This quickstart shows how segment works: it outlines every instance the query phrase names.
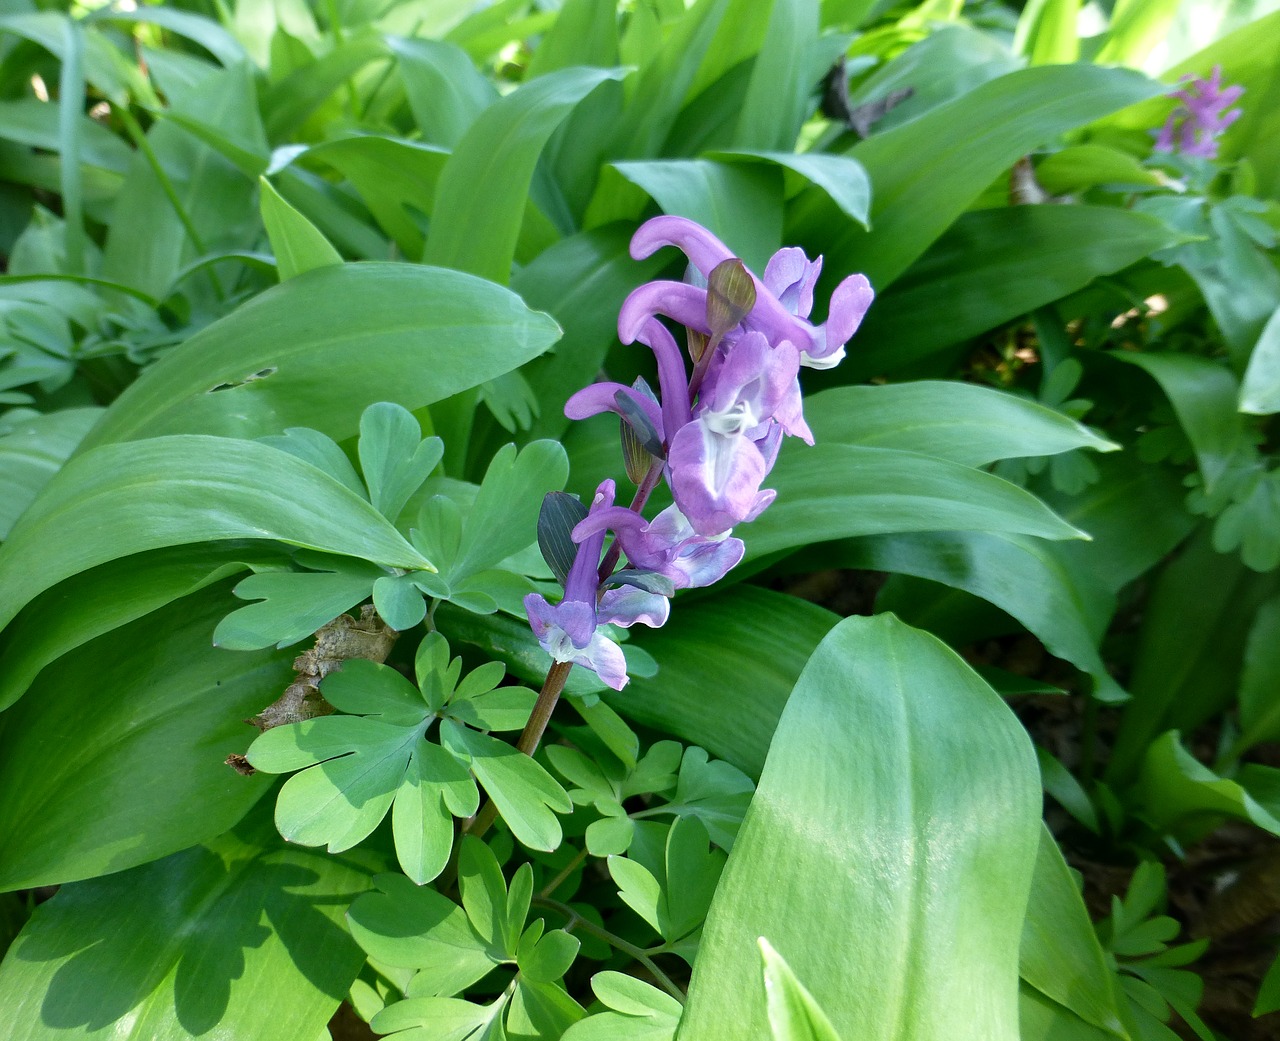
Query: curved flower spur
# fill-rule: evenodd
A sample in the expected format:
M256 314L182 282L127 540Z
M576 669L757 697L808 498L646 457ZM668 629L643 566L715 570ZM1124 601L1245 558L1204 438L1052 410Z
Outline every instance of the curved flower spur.
M801 367L828 368L839 363L874 296L865 276L845 277L832 294L827 322L816 325L809 321L822 260L811 261L797 247L778 250L759 279L708 230L683 217L661 216L642 224L631 241L631 255L640 260L671 244L687 255L696 283L659 280L642 285L630 294L619 311L619 336L623 343L641 342L653 351L658 368L659 396L642 379L632 387L604 381L581 390L566 403L565 415L578 420L611 410L621 416L627 471L638 487L630 507L615 506L613 481L602 482L589 509L561 493L547 497L539 523L539 542L566 589L557 606L535 593L524 598L530 625L563 677L571 663L594 670L608 686L620 690L628 681L621 649L600 629L604 624L662 626L669 613L667 598L677 589L713 585L743 558L744 544L730 534L735 525L758 517L776 495L761 485L776 461L783 435L814 443L804 417L798 373ZM656 484L664 475L676 503L647 522L642 512ZM685 326L692 370L677 343L659 315ZM611 530L615 538L601 562L606 534ZM624 552L628 567L615 571Z

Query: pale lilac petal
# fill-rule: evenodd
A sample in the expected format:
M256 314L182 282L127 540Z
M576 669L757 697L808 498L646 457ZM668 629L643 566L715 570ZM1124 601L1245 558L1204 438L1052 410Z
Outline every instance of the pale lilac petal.
M669 468L668 481L677 505L700 535L718 535L731 529L756 508L760 485L766 473L766 462L756 445L745 436L723 437L710 430L699 420L685 426L672 441L668 458Z
M860 273L845 278L832 294L828 320L823 329L823 342L819 351L807 351L802 358L802 364L814 368L830 368L844 357L844 347L857 330L874 298L874 293L867 279Z
M821 255L811 263L801 248L788 247L779 250L771 257L764 272L763 283L789 312L806 319L812 310L814 288L821 272L823 259Z
M621 414L616 401L616 394L622 393L638 405L653 424L660 437L664 436L663 410L653 399L631 387L615 382L601 382L589 386L571 396L566 403L564 411L567 418L580 420L606 412Z
M706 320L706 290L680 282L657 280L640 286L629 294L619 311L618 328L619 339L625 344L633 343L639 338L647 323L656 315L665 315L688 327L709 336L710 330Z
M794 379L772 415L787 435L799 437L807 444L811 446L815 443L813 435L803 415L803 398L798 379Z
M673 560L669 568L679 571L682 581L673 580L677 588L704 588L716 583L742 560L745 552L745 545L740 539L730 537L718 540L696 540Z
M624 586L606 591L600 601L599 612L601 620L627 628L635 624L643 624L650 627L657 628L665 624L669 615L670 603L666 597L631 586Z
M632 239L630 248L632 257L637 260L647 258L664 246L670 245L680 249L705 278L721 262L734 258L734 254L712 233L695 222L678 216L663 215L648 220L637 230Z
M615 690L622 690L629 680L626 671L626 662L624 654L618 644L601 633L597 632L583 654L573 659L575 663L583 666L595 672L605 684Z

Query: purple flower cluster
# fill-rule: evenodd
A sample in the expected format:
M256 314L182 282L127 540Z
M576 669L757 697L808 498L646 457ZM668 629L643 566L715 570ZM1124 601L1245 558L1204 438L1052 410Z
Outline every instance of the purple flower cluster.
M743 558L744 544L730 535L734 525L755 519L773 500L776 492L760 487L775 463L784 434L814 443L803 413L798 373L801 366L828 368L838 363L874 296L865 276L852 275L835 287L825 324L808 321L822 260L809 261L800 248L783 248L769 260L762 279L747 271L722 242L694 221L662 215L645 223L632 238L631 256L642 260L668 244L682 249L695 273L692 282L654 281L635 289L621 307L618 326L622 342L646 344L655 354L660 394L656 397L645 384L596 383L572 396L564 409L569 418L582 419L608 411L618 413L650 448L652 464L630 508L614 505L614 482L601 483L586 516L570 533L578 547L561 602L553 606L537 593L524 598L530 624L544 649L558 662L572 662L596 671L605 683L618 690L628 682L621 648L598 630L601 624L661 626L669 615L668 592L714 584ZM647 522L640 512L659 475L665 476L675 503ZM608 530L629 563L624 586L611 574L616 552L602 570L601 555ZM692 371L674 337L658 316L673 320L688 330Z
M1170 115L1159 133L1154 148L1157 152L1175 153L1212 159L1217 157L1218 137L1241 116L1243 110L1228 108L1244 94L1244 87L1237 85L1223 88L1221 84L1221 66L1215 66L1209 80L1193 76L1184 76L1180 82L1189 82L1189 86L1173 95L1182 102Z

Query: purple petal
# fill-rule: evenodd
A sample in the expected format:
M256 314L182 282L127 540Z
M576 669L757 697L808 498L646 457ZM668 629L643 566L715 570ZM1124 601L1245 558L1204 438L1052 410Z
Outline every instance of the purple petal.
M823 328L824 342L818 351L808 351L802 359L802 364L815 368L830 368L843 357L845 346L855 333L875 296L867 279L859 273L845 278L833 292L830 304L828 320Z
M813 306L813 291L822 269L822 256L811 263L801 248L787 247L776 252L769 261L764 272L763 283L789 312L803 318L808 318Z
M709 335L710 329L706 320L706 290L680 282L659 280L643 284L629 294L619 311L618 328L619 339L626 344L634 342L639 338L647 323L656 315L665 315L688 327Z
M691 540L672 562L666 573L673 581L677 588L703 588L714 584L740 562L745 552L745 544L737 538L729 537L717 540L699 539ZM678 572L679 577L672 575L672 571Z
M793 345L786 340L772 347L762 334L752 331L732 345L713 375L709 376L699 402L699 417L711 430L724 435L750 433L752 429L770 419L795 388L800 362L799 354Z
M636 403L644 412L661 436L663 435L663 412L655 401L631 387L615 382L601 382L589 386L571 396L566 403L564 411L567 418L580 420L606 412L620 413L615 397L616 393L622 393Z
M630 250L632 258L639 260L649 257L663 246L671 245L680 249L705 278L717 265L725 260L734 258L734 254L712 233L695 222L678 216L663 215L651 219L643 224L632 237Z
M689 402L688 377L683 354L668 330L654 318L650 318L643 324L636 336L637 340L652 348L657 363L663 420L658 429L674 433L691 420Z
M604 539L604 530L592 535L579 544L579 549L565 581L565 601L580 601L594 605L599 587L599 568ZM613 507L616 488L614 482L609 478L599 485L589 512Z

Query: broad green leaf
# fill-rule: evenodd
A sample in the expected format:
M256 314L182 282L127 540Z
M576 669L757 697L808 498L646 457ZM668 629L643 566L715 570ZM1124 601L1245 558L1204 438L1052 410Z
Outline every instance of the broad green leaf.
M263 779L242 777L223 764L228 754L242 752L253 731L242 722L281 693L291 677L288 658L272 653L231 653L211 647L211 630L228 605L227 589L221 585L178 601L72 650L42 672L26 698L0 716L0 830L5 837L0 864L0 890L61 883L129 868L205 840L232 826L265 791Z
M262 538L411 569L432 567L370 505L323 472L287 454L258 443L225 438L179 435L106 446L71 460L47 486L0 551L0 621L7 623L33 596L86 569L129 554L173 545L232 539Z
M805 404L805 415L817 441L918 452L973 467L983 467L1002 459L1053 455L1084 447L1106 452L1118 447L1069 417L1027 398L972 383L918 380L906 383L832 388L809 397Z
M836 276L862 270L879 292L898 277L962 213L973 199L1019 158L1057 138L1060 134L1160 92L1161 87L1135 72L1077 64L1019 70L992 80L908 123L863 141L847 153L863 164L873 184L872 232L852 228L826 240L826 267ZM796 214L801 227L815 230L830 226L824 202L811 193L803 214Z
M963 215L876 300L855 340L850 358L857 374L872 375L891 370L995 328L1085 287L1095 278L1118 271L1184 239L1183 234L1150 215L1107 206L1027 205L979 210Z
M1095 678L1096 696L1112 702L1126 697L1109 674L1097 648L1116 607L1115 597L1092 572L1075 570L1057 555L1057 544L1024 536L971 532L940 532L898 536L876 536L848 541L813 551L829 565L913 575L970 592L1001 608L1038 637L1051 652Z
M367 498L367 488L351 461L335 441L316 430L303 427L286 428L283 434L263 436L255 439L262 443L295 456L325 472L359 496Z
M284 200L265 177L259 177L261 215L277 262L281 282L314 268L342 264L342 258L325 237L305 216Z
M83 644L222 579L243 572L282 569L290 564L286 552L263 544L251 547L229 543L220 545L174 547L126 557L84 571L36 597L0 634L0 709L6 708L20 697L42 669Z
M107 22L141 23L154 25L199 44L226 67L246 60L247 56L244 48L232 33L213 20L177 8L165 7L147 7L132 11L115 8L103 8L88 14L85 19L88 24Z
M1214 551L1207 529L1203 528L1155 579L1147 599L1128 686L1134 700L1123 714L1107 772L1108 781L1119 784L1132 778L1152 741L1162 732L1174 728L1189 731L1229 705L1237 692L1247 635L1261 605L1280 592L1279 575L1250 573L1235 557Z
M1023 984L1019 992L1019 1013L1021 1041L1115 1041L1116 1035L1093 1026L1063 1006L1058 1004L1031 986ZM1173 1041L1162 1036L1161 1041Z
M1149 53L1162 41L1180 7L1180 0L1118 0L1111 14L1110 24L1101 48L1094 59L1101 64L1119 64L1140 66Z
M1031 0L1023 9L1019 19L1013 42L1015 52L1027 57L1031 65L1068 63L1078 60L1080 50L1077 23L1080 11L1080 0Z
M1121 1038L1128 1036L1116 1008L1115 977L1107 962L1077 885L1050 831L1042 827L1020 950L1019 973L1024 982L1093 1025Z
M387 57L387 44L380 36L358 35L337 43L328 53L271 85L263 99L264 121L268 135L274 141L290 140L298 129L330 96L370 63Z
M1232 457L1245 444L1246 432L1235 407L1239 391L1237 382L1228 369L1206 358L1184 354L1116 352L1111 356L1142 368L1154 378L1166 395L1195 451L1206 489L1210 491L1227 470Z
M808 80L808 62L802 59L817 45L819 22L818 5L807 0L772 0L762 42L752 67L751 77L742 101L734 139L736 147L792 151L807 111L813 83Z
M505 1037L501 1024L507 1001L505 994L486 1007L456 998L434 997L413 997L390 1004L375 1016L370 1026L380 1034L407 1040L416 1037L426 1037L443 1041L496 1041Z
M0 539L6 538L14 524L40 491L71 454L101 414L101 408L85 407L59 411L42 415L33 413L27 418L6 426L8 430L0 439Z
M759 1039L769 1031L755 943L762 935L784 956L842 1037L995 1041L1017 1039L1017 958L1037 845L1040 789L1034 755L1021 725L993 691L941 642L888 616L844 619L823 641L798 681L772 741L765 770L708 915L680 1033L687 1041Z
M507 743L461 726L450 720L441 722L441 742L456 755L469 755L471 770L496 806L500 815L518 840L533 849L551 851L559 845L563 833L556 813L571 813L572 804L561 786L542 766Z
M848 536L923 531L966 530L1028 535L1056 540L1086 537L1021 488L979 470L912 452L836 444L819 444L812 447L787 446L766 483L777 491L777 501L758 520L738 531L747 545L748 560L815 542Z
M1262 605L1253 619L1245 649L1239 696L1239 706L1241 733L1236 744L1241 750L1260 742L1280 739L1280 598L1273 598Z
M763 961L764 983L769 1024L774 1041L841 1041L821 1007L795 975L788 964L764 937L760 937L758 943Z
M1250 356L1240 394L1240 411L1253 414L1270 415L1280 410L1280 308L1267 323Z
M623 177L640 187L655 200L664 212L694 220L715 234L751 268L761 270L781 243L782 228L781 187L778 175L760 164L727 164L705 159L663 159L659 160L618 162L613 165Z
M824 191L846 216L864 226L868 226L868 212L870 204L871 186L865 171L857 161L847 156L817 152L801 153L738 150L730 152L712 152L708 158L726 162L762 162L775 164Z
M626 717L697 744L753 777L759 776L778 719L797 679L811 654L838 619L832 612L793 597L754 586L741 585L686 607L676 603L677 618L661 629L636 634L635 641L658 661L658 676L652 679L635 678L622 694L605 696L607 701ZM743 697L742 678L750 677L750 697ZM717 648L714 657L705 651L711 644Z
M82 447L163 434L193 432L257 438L295 425L317 429L340 442L354 435L364 408L377 401L394 401L413 411L505 372L543 352L559 333L550 317L530 311L510 292L464 274L407 264L358 264L316 269L261 294L192 338L145 372L114 403Z
M1280 1011L1280 956L1277 956L1260 984L1257 998L1253 1012L1254 1017L1265 1015L1273 1012Z
M595 1014L573 1026L565 1033L563 1041L672 1041L682 1010L680 1003L664 992L630 975L612 971L596 973L590 984L597 997L610 1011Z
M509 278L532 174L545 142L578 102L603 82L623 78L625 71L573 67L531 81L483 111L457 145L440 178L424 260L428 263L471 272L504 284Z
M1035 176L1041 187L1052 195L1062 195L1082 191L1102 185L1138 185L1161 186L1163 176L1128 152L1102 144L1087 143L1066 147L1044 158L1035 168Z
M38 909L0 966L0 992L12 1041L51 1041L68 1037L149 1041L212 1036L311 1038L321 1034L359 971L364 956L343 927L342 911L353 897L368 888L369 858L338 858L284 846L261 815L231 832L158 861L98 879L67 885Z
M414 119L425 142L451 149L455 147L479 115L498 99L499 95L492 82L480 72L470 58L461 48L441 40L391 37L386 41L397 59L397 66ZM544 44L534 54L541 54Z
M1144 820L1158 830L1198 838L1217 825L1224 816L1250 822L1275 835L1280 835L1280 822L1237 781L1223 778L1197 760L1182 745L1178 731L1170 730L1150 745L1144 758L1134 794Z
M563 327L565 333L554 349L521 369L543 406L530 431L530 436L560 438L569 425L562 408L571 395L594 379L616 337L618 311L628 292L646 279L655 277L668 258L661 254L638 262L631 259L628 247L633 228L630 224L612 224L567 237L512 274L511 286L532 306L550 313Z
M352 904L347 917L354 938L371 957L394 967L422 970L415 979L415 994L449 996L458 993L491 971L494 965L484 940L476 934L461 906L427 886L416 886L403 875L378 875L374 881L378 892L365 893Z

